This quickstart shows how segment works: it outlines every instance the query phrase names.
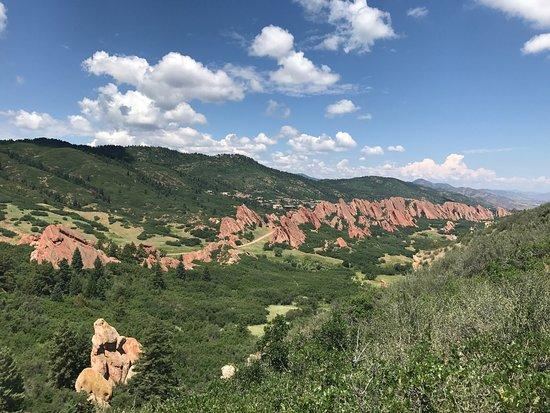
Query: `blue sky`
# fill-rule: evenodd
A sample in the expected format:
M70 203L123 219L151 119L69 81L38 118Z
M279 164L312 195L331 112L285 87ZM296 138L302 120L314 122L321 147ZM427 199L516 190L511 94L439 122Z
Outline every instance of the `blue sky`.
M363 0L106 1L0 0L0 139L47 136L88 144L137 144L165 146L186 152L244 153L269 166L319 177L344 177L377 174L412 180L419 177L458 185L550 191L550 0L367 1Z

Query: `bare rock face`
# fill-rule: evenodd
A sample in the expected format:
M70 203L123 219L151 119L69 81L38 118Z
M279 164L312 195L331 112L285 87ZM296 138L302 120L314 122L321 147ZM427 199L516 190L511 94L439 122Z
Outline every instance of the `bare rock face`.
M181 261L186 269L192 269L197 261L207 263L212 262L212 257L216 251L223 251L224 254L218 254L218 262L222 264L232 264L238 262L241 251L235 249L236 245L233 240L228 241L222 240L223 241L212 242L205 245L202 249L181 254L181 260L171 257L165 256L161 256L160 252L155 248L151 246L146 246L146 251L149 255L143 260L142 265L151 268L158 263L163 271L167 271L172 268L177 268Z
M298 248L304 241L305 243L306 236L302 230L299 227L297 222L286 216L280 217L280 225L276 227L271 236L270 243L287 243L293 248Z
M497 215L500 219L500 217L504 217L510 215L511 215L511 213L505 209L501 207L497 207L496 212Z
M31 235L23 237L19 242L21 244L28 244L35 247L30 258L40 263L49 262L57 269L61 261L65 259L70 263L77 247L81 254L84 268L93 268L95 260L99 258L103 264L120 262L115 258L107 256L103 251L97 249L78 232L67 228L61 225L49 225L39 237Z
M262 226L263 222L260 216L255 212L251 210L244 204L237 207L235 218L227 217L222 218L220 226L220 231L218 237L222 239L229 237L243 230L248 227L257 226Z
M335 241L335 244L340 248L347 248L348 246L346 242L342 237L338 237Z
M292 248L298 248L305 240L306 236L299 226L309 222L316 230L322 225L328 225L340 231L347 229L349 238L363 238L371 235L370 226L376 225L389 232L393 232L400 227L411 227L416 226L415 220L422 217L429 219L444 219L450 221L457 221L461 219L475 222L493 220L494 216L493 212L481 206L472 206L455 202L446 202L442 204L434 204L428 201L391 197L391 198L374 201L355 199L348 203L341 199L337 203L319 202L311 211L302 206L298 210L288 212L277 220L272 216L268 217L269 225L274 228L270 241L272 243L287 242ZM497 215L506 214L505 210L497 211Z
M133 338L129 338L119 335L116 329L108 324L105 320L100 318L94 322L94 334L92 338L91 367L105 378L112 381L115 384L126 383L129 369L137 360L141 351L141 346L137 340Z
M89 394L88 400L100 406L106 407L111 396L113 387L119 384L126 384L133 372L132 368L139 358L141 351L141 345L135 338L120 336L116 329L100 318L94 322L94 334L92 338L92 348L90 358L91 367L84 369L80 374L75 385L76 392L85 391Z

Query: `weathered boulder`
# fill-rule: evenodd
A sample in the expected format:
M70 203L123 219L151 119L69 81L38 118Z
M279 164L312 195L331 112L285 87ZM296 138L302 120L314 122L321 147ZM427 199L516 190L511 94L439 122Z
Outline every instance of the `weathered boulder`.
M90 395L89 400L97 405L105 406L111 396L113 386L120 384L125 384L134 373L132 368L139 358L141 351L141 345L135 338L120 336L116 329L107 323L104 319L100 318L94 322L94 334L92 338L92 348L90 356L90 367L83 370L78 377L75 387L76 391L85 391Z
M101 374L92 368L85 368L79 375L75 384L75 389L77 393L82 391L87 393L88 397L88 401L101 407L108 407L110 399L112 395L113 382L105 379L102 374Z
M85 239L83 235L76 231L67 228L61 225L48 225L39 237L33 236L24 237L18 242L21 244L25 243L35 247L30 258L40 263L49 262L57 269L61 261L65 259L70 263L72 259L74 252L78 248L81 254L84 268L93 268L95 261L98 257L103 264L120 262L115 258L107 256L103 251L96 249L94 245Z
M220 378L225 380L233 378L236 373L237 370L235 366L231 364L227 364L229 365L224 365L221 369L221 374Z
M137 360L141 351L141 347L138 341L133 338L129 338L119 335L116 329L108 324L105 320L100 318L94 322L94 334L92 338L91 367L108 379L112 380L114 384L126 383L129 369Z

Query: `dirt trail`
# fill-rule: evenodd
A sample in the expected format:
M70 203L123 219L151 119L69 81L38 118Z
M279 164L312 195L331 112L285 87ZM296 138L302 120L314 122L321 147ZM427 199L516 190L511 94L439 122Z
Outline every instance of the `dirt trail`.
M270 231L270 232L252 241L245 244L243 244L239 246L236 247L238 248L242 248L247 246L258 242L270 236L273 232L274 231ZM177 252L168 253L165 255L170 256L178 256L185 253L190 252L188 249L187 251Z
M265 234L262 236L252 241L245 244L243 244L237 247L238 248L242 248L249 245L254 244L264 239L269 236L274 232L272 231L268 232L270 233Z

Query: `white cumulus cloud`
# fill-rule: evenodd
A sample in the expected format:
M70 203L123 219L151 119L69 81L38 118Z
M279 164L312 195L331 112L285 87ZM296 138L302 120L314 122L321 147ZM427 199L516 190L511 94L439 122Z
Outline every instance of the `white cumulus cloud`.
M263 28L260 34L256 36L249 50L251 55L261 57L271 57L277 59L283 58L291 53L294 49L294 38L292 34L278 26L271 25Z
M256 36L249 49L249 53L254 56L269 57L276 60L279 68L269 73L269 82L278 90L284 93L295 94L314 94L328 92L340 80L340 76L332 71L330 67L325 65L317 66L301 52L294 49L294 37L288 31L277 26L270 25L263 28L260 34Z
M95 75L109 75L118 82L132 85L140 92L162 105L175 105L182 101L195 99L208 102L230 100L243 100L245 91L243 85L236 82L223 70L211 70L201 63L188 56L175 52L168 53L156 64L151 66L146 59L135 56L115 56L99 50L83 62L83 67L89 72Z
M546 33L535 36L525 43L521 51L525 54L535 54L540 53L544 51L550 51L550 33Z
M300 132L291 126L285 126L281 129L280 136L288 139L288 144L292 147L294 151L303 153L318 152L342 152L353 148L358 144L349 133L340 131L336 133L334 138L324 134L319 136L315 136Z
M354 103L353 101L347 99L343 99L327 106L325 112L325 117L333 117L347 114L355 112L359 109Z
M376 41L397 37L392 27L390 13L368 5L367 0L295 0L311 15L317 19L323 19L335 28L334 32L326 35L319 47L335 51L341 48L347 53L354 51L361 53L370 51Z
M535 24L535 26L541 28L550 27L550 1L546 0L476 0L481 4L503 12L509 16L518 17Z
M361 153L368 156L373 155L383 155L384 153L384 151L382 147L380 146L372 146L374 147L368 146L364 146L361 151Z

